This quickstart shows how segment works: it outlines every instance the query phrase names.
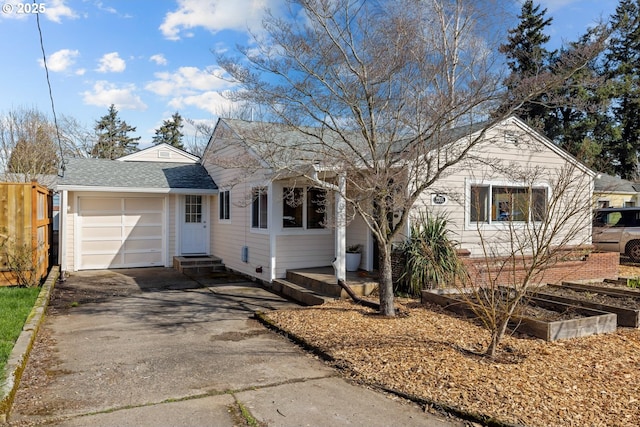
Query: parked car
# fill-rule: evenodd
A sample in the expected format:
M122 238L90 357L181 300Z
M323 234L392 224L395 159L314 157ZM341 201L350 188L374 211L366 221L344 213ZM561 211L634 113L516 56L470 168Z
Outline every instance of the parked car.
M604 251L614 251L628 256L633 262L640 262L640 207L628 207L624 208L603 208L594 210L593 231L592 241L596 249Z

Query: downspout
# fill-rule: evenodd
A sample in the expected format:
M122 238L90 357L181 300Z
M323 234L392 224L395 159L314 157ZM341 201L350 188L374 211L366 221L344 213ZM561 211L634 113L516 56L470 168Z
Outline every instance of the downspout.
M335 248L335 257L334 266L336 277L338 283L346 281L346 202L343 195L346 189L346 179L343 173L338 176L338 190L335 194L335 205L336 225Z
M274 210L273 208L274 204L273 182L270 182L267 191L267 209L268 217L269 243L269 283L273 282L276 278L277 256L276 258L277 245L277 241Z
M58 260L60 267L60 281L64 281L66 278L67 246L66 247L67 233L68 194L67 190L63 190L60 195L58 235Z

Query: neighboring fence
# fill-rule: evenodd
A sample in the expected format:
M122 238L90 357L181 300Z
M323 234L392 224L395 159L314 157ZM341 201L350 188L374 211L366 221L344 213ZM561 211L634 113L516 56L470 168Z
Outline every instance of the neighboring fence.
M31 282L38 282L46 276L52 262L51 257L51 244L53 228L53 205L52 192L36 182L26 183L15 183L0 183L0 285L11 285L20 284L26 279Z

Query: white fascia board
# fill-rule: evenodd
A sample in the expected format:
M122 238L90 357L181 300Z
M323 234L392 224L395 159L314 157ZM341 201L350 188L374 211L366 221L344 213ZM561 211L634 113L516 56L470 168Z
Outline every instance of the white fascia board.
M102 192L109 193L113 192L118 193L144 193L167 194L190 194L215 195L219 193L219 190L205 189L179 188L174 188L170 189L164 188L143 188L121 187L105 187L60 185L62 186L58 186L58 190L78 192Z
M200 158L192 154L168 144L164 143L158 145L154 145L128 155L123 156L114 160L119 161L134 161L139 157L143 156L149 151L153 151L166 150L171 151L190 160L194 163L198 163L200 160ZM160 162L163 160L158 160L156 161Z

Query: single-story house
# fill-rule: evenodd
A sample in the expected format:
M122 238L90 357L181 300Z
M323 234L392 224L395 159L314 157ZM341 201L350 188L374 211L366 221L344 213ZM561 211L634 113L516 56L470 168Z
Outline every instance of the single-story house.
M213 204L218 210L214 213L212 250L228 267L266 281L284 277L289 269L328 266L343 255L340 246L360 244L363 248L360 269L371 271L376 265L375 240L362 219L357 216L345 226L323 227L324 223L337 223L339 197L327 197L321 210L316 205L322 191L307 179L310 168L324 174L321 179L337 184L337 177L321 164L298 165L299 170L306 173L295 174L295 168L285 168L277 162L289 163L295 161L290 150L281 150L283 158L276 156L282 147L304 146L304 137L271 130L268 124L228 119L220 119L202 158L202 163L218 186L219 192ZM510 215L516 214L513 208L521 198L535 199L526 205L544 205L552 199L553 179L559 169L570 170L574 182L581 181L567 195L567 200L583 200L586 210L593 195L593 178L595 174L566 152L516 118L512 117L493 126L486 131L483 141L474 147L467 160L454 167L416 204L414 208L446 211L456 242L472 257L482 256L484 252L480 244L479 231L498 241L509 233L500 217L502 209L512 207ZM577 246L591 243L590 213L573 220L582 222L579 230L570 242ZM511 217L514 221L536 219L520 212L521 218ZM482 197L481 206L474 206L472 199ZM529 172L538 174L533 181L530 176L522 176ZM471 132L480 132L479 128L469 128ZM292 198L299 201L293 205L289 202ZM461 135L461 139L474 135Z
M603 173L599 173L595 176L594 185L594 193L595 207L603 208L610 207L630 207L639 206L640 184L634 183L630 181Z
M305 177L313 170L317 177L341 190L349 191L334 169L318 164L297 165L303 173L271 163L279 156L261 155L280 146L273 138L293 138L283 143L296 146L301 135L275 132L263 142L254 140L256 128L272 125L231 119L219 119L201 159L167 145L155 146L116 160L68 159L57 189L61 194L61 225L60 262L64 271L145 266L171 266L173 257L183 255L210 255L221 258L226 267L266 282L285 277L287 270L314 267L334 266L339 277L344 277L345 246L359 244L363 248L360 269L370 271L376 267L375 240L362 219L357 216L348 222L342 221L345 203L338 193L321 188ZM501 217L506 212L515 221L535 220L532 206L544 206L552 197L552 172L570 166L575 178L588 181L571 199L592 200L594 173L557 146L515 117L511 117L487 129L483 141L474 147L468 160L454 167L416 204L414 208L446 211L456 242L472 257L483 256L478 231L502 240L507 232ZM572 240L577 245L591 242L591 225L589 220ZM524 196L529 213L516 212L514 207ZM538 172L534 182L522 175L528 170ZM277 162L295 162L284 154Z

